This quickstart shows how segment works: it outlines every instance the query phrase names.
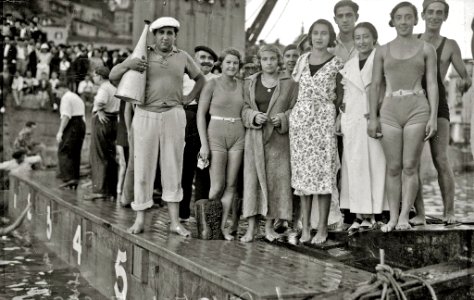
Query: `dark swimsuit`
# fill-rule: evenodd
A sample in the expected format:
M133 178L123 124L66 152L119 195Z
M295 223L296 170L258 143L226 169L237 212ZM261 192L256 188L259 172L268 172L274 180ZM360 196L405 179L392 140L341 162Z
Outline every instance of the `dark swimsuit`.
M449 107L447 102L445 86L441 77L440 71L440 67L441 55L445 45L446 37L443 37L442 41L436 50L437 56L437 79L439 95L438 113L437 116L439 118L444 118L450 121L450 116ZM426 91L426 77L423 77L422 82L422 86ZM417 38L421 39L422 35L420 33Z

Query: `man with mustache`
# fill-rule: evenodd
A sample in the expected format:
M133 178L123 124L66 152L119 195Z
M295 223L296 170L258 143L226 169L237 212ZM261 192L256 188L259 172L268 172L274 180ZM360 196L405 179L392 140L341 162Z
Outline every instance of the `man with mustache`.
M461 52L459 47L455 40L444 37L440 35L441 26L447 19L449 11L449 4L444 0L424 0L423 5L422 18L425 22L425 32L416 36L431 44L436 48L437 58L437 75L439 96L437 126L437 134L429 142L433 161L438 173L438 181L440 186L444 207L443 219L446 225L455 224L457 223L454 213L454 194L455 190L454 175L451 167L449 163L447 152L450 138L450 114L446 96L447 96L443 81L446 76L449 65L452 63L455 69L462 79L458 83L464 93L469 87L472 82L467 72L461 56ZM417 197L415 201L415 205L417 216L409 220L412 225L425 225L425 214L423 202L422 183L420 186ZM424 79L423 84L426 85Z
M116 82L120 81L123 75L130 69L146 73L145 103L135 107L132 125L134 148L134 200L131 204L132 208L137 211L136 221L128 231L134 235L143 232L145 224L145 210L153 206L153 185L159 160L162 188L162 200L167 202L170 224L169 231L182 236L190 236L190 232L179 222L179 202L184 198L181 183L185 137L186 117L183 106L189 104L199 93L205 83L205 79L199 68L190 56L184 51L177 48L175 44L180 26L179 22L171 17L160 17L151 24L149 29L153 34L155 45L148 50L148 60L130 57L114 67L109 76L111 81ZM183 96L183 78L186 72L196 83L189 95Z
M195 186L195 200L207 199L209 191L210 185L209 173L208 168L202 169L197 168L197 156L201 146L196 121L196 116L198 105L198 96L185 106L186 117L187 121L184 153L183 162L182 184L183 192L183 198L180 203L179 216L180 220L186 222L194 220L190 217L190 205L192 194L192 187L194 176L196 173ZM196 46L194 60L199 67L204 76L206 81L219 76L212 73L211 71L217 59L217 54L210 48L206 46ZM183 94L188 95L195 85L195 81L191 79L185 74L183 81Z

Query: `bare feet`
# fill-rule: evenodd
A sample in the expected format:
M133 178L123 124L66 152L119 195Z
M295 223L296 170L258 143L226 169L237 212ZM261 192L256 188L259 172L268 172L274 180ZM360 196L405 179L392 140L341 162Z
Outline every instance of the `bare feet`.
M252 242L254 238L254 231L252 230L247 230L247 232L241 237L240 241L245 243Z
M310 241L311 239L311 234L309 230L305 231L304 229L302 233L302 234L299 240L300 243L305 243Z
M234 236L230 234L230 232L228 228L224 228L223 230L222 228L222 233L224 237L225 240L230 241L234 240Z
M134 234L138 234L143 232L144 230L144 222L140 220L136 220L134 224L126 231L129 233Z
M427 225L426 224L426 220L424 216L421 216L417 215L409 220L409 224L413 226Z
M281 237L281 235L276 232L273 228L270 229L266 228L265 233L265 237L267 240L271 242Z
M443 220L446 225L452 225L457 224L459 223L456 218L454 214L447 214L444 218L444 220Z
M324 244L327 240L328 234L327 230L323 230L319 229L318 231L311 241L311 244L314 244L319 245Z
M190 231L187 230L183 225L179 224L175 226L170 226L169 231L170 229L170 233L171 232L184 237L190 237L191 235Z
M395 228L397 230L408 230L412 228L410 224L409 223L409 222L401 220L403 221L401 221L399 220Z
M386 233L389 232L393 231L395 229L396 225L396 223L394 222L388 222L388 223L384 225L381 227L381 231Z

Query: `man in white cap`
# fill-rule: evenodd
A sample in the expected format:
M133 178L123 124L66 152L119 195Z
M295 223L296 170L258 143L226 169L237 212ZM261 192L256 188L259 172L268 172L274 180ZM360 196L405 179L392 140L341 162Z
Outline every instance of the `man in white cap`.
M429 140L433 162L438 172L438 179L444 205L444 222L448 225L457 223L454 213L454 175L451 167L449 163L447 152L450 138L450 117L445 88L443 82L448 70L449 66L452 62L454 67L462 79L460 85L464 88L469 88L471 82L462 59L460 49L455 40L449 39L440 35L441 26L447 19L449 11L449 4L444 0L424 0L423 5L422 18L425 22L425 32L416 36L431 44L436 48L437 56L437 77L439 94L437 135L433 138ZM425 214L423 202L422 184L421 183L415 204L417 215L409 221L413 225L421 225L425 224ZM426 85L425 80L422 85Z
M155 46L150 48L148 55L148 61L137 58L128 58L122 63L114 67L110 74L110 79L114 82L119 81L127 70L131 69L141 72L146 72L145 104L136 106L132 127L134 139L134 200L131 207L137 211L137 217L129 232L135 234L144 231L145 210L153 206L153 185L159 158L162 187L162 199L168 203L168 211L170 218L170 231L182 236L190 236L190 232L179 222L179 203L183 197L181 182L185 136L186 117L183 106L196 98L205 83L205 79L200 70L190 55L174 46L180 26L176 19L169 17L160 17L150 25L150 31L154 34ZM193 89L187 96L183 96L183 78L185 72L196 82Z
M52 58L52 54L49 52L49 48L48 44L44 43L40 46L40 50L41 51L37 52L38 63L37 64L36 79L40 80L41 79L41 75L42 73L46 73L47 78L49 78L50 70L50 63Z

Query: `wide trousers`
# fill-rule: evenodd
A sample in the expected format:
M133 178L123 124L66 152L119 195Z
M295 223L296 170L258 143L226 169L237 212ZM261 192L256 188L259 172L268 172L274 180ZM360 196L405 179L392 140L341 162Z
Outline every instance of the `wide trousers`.
M158 160L161 172L162 194L162 200L169 202L180 202L183 196L183 192L181 184L183 161L183 156L185 144L185 136L186 118L184 110L180 105L167 111L159 113L155 112L151 112L137 107L135 113L132 123L134 148L134 201L131 205L134 210L145 210L153 205L153 184L155 179Z
M63 133L62 140L59 144L58 153L59 176L64 182L75 179L78 180L80 176L80 169L81 151L85 135L85 124L82 116L73 116L69 121Z
M104 124L100 122L98 115L95 114L92 118L91 123L91 134L90 157L92 184L92 192L107 195L115 195L118 176L118 166L116 160L116 150L115 143L117 132L117 114L106 114L108 122Z

